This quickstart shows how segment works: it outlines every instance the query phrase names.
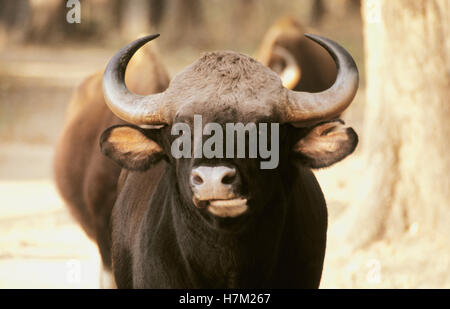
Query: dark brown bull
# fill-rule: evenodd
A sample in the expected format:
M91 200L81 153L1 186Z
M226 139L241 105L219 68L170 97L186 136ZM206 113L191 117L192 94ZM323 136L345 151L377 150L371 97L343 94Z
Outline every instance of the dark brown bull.
M318 93L293 91L283 87L280 78L272 71L248 56L233 52L214 52L206 54L174 77L166 91L146 96L134 94L125 86L124 77L127 64L132 55L144 44L156 36L150 36L137 40L120 50L110 61L103 77L103 87L106 103L115 114L132 125L111 126L101 135L101 151L124 168L122 176L123 184L112 213L112 260L114 275L118 287L128 288L245 287L296 287L313 288L319 286L325 250L327 219L326 204L319 186L310 168L326 167L342 159L356 149L357 134L337 119L353 100L358 86L358 72L352 57L336 43L323 37L308 35L308 37L325 48L336 61L338 75L330 88ZM261 170L259 164L263 158L215 157L211 158L185 157L180 158L173 155L174 136L172 129L180 123L188 127L190 132L195 131L195 118L198 114L208 123L214 123L222 128L230 123L253 124L270 123L279 125L280 153L278 166L269 170ZM194 138L193 143L202 146L202 140Z
M298 91L318 92L329 88L333 83L336 77L336 66L333 60L325 50L304 36L306 29L292 17L284 17L277 21L266 33L258 51L257 59L280 75L285 87L291 89Z
M131 63L127 71L127 84L131 91L124 85L124 76L128 61L136 50L153 37L146 37L135 42L117 54L104 74L102 92L100 74L91 77L80 87L72 103L69 119L57 149L55 160L55 178L62 195L88 235L97 241L105 268L111 269L111 251L110 214L115 201L112 265L119 287L268 286L318 287L320 279L325 245L326 209L320 188L308 167L324 167L338 161L353 151L357 141L356 134L349 128L343 128L339 120L334 120L350 103L357 89L357 70L352 59L341 47L325 39L314 38L335 56L341 71L335 83L323 93L292 92L282 87L278 77L251 58L241 54L230 52L209 53L175 77L166 91L162 92L168 85L167 74L151 52L139 64ZM265 213L270 220L265 224L274 228L273 232L284 239L278 255L293 254L286 261L277 260L284 268L273 278L260 281L258 275L266 275L255 268L257 275L253 278L213 278L223 276L224 269L212 269L210 284L201 270L195 276L183 261L175 262L171 246L162 257L160 251L181 235L190 236L192 225L200 224L198 230L204 232L203 244L196 239L178 244L188 250L181 253L191 255L209 249L200 247L214 238L215 229L209 230L208 224L221 227L228 226L230 218L236 222L254 222L259 208L279 195L291 203L279 202L280 213ZM210 121L257 122L261 121L280 122L286 139L280 167L262 177L244 160L217 162L213 160L202 169L201 161L175 160L170 156L170 126L177 121L191 121L194 114L200 114ZM227 174L232 184L226 188L235 199L221 201L224 197L204 197L190 177L195 174L209 182L207 170L213 165L216 172ZM240 254L244 265L249 254L257 253L260 244L256 242L239 244L230 238L222 248L233 260ZM153 243L152 256L147 256L149 237L160 231L152 228L156 225L165 226L166 236ZM100 134L103 152L123 168L120 195L117 190L120 167L97 152ZM269 249L273 244L270 240L273 235L267 235L263 242L267 249L257 260L277 252ZM227 247L229 241L246 249L237 255ZM287 245L283 230L291 233L290 243L300 243L299 247L291 248ZM140 127L126 125L109 111L104 103L103 94L109 107L117 116ZM303 240L306 235L315 239L315 244L309 247ZM298 216L316 218L311 222L296 222ZM290 265L297 257L305 263L300 266ZM244 186L248 192L248 200L242 196ZM176 208L180 211L175 217L169 216ZM256 186L265 177L271 180ZM299 166L293 168L290 156ZM183 215L195 222L184 222ZM174 220L179 223L174 234ZM203 220L209 222L205 227L199 222ZM235 277L239 267L230 274ZM266 196L258 196L258 192L265 192ZM153 125L164 125L159 130ZM282 220L285 224L277 225L278 220ZM215 258L213 253L208 259Z
M110 214L117 196L117 184L121 168L116 164L101 154L99 147L99 138L103 131L112 125L125 123L111 112L105 103L102 88L102 80L103 70L89 77L79 86L72 99L69 106L65 127L57 145L54 160L54 175L58 190L72 213L89 237L97 242L105 271L111 271L110 236ZM133 58L128 68L127 75L127 83L133 91L142 95L160 92L166 89L169 83L169 77L164 67L149 46L140 50Z

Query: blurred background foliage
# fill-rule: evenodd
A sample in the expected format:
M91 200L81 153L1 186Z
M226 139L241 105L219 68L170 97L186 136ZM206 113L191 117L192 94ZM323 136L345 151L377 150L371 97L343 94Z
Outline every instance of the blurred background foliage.
M219 47L238 48L250 50L257 45L265 32L280 16L290 15L305 25L311 25L322 29L325 19L329 30L339 25L331 21L340 23L360 17L360 0L336 0L332 1L316 0L294 0L290 1L278 0L154 0L81 0L81 23L70 24L66 22L66 1L56 0L0 0L0 42L6 43L61 44L72 42L89 44L116 45L134 38L141 33L157 32L164 35L164 43L168 46L179 46L206 49ZM359 27L351 27L344 31L360 31ZM342 32L343 24L336 28L336 33Z

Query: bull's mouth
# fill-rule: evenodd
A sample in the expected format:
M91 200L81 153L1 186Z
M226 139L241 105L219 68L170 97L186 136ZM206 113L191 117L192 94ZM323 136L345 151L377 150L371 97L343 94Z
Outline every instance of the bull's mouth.
M209 201L209 206L208 204L207 210L214 215L221 217L236 217L244 213L248 209L247 203L247 199L243 198L236 198L238 199L218 200L213 200Z
M236 217L242 214L247 211L248 207L246 198L236 198L232 199L216 199L210 200L194 201L197 207L202 208L206 208L208 212L216 216L224 218L229 217Z

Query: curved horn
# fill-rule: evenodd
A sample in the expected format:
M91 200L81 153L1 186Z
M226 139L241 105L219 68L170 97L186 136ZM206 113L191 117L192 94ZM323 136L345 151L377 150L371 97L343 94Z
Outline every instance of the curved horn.
M332 119L340 115L349 105L352 101L358 89L359 77L357 66L351 56L342 46L331 40L317 35L305 34L305 36L319 44L328 51L334 60L337 66L337 76L333 85L328 89L318 93L300 92L288 90L288 100L283 117L284 122L298 123L299 125Z
M161 110L162 107L160 101L161 93L144 96L135 94L129 91L125 84L125 73L128 62L137 50L146 43L158 37L159 33L140 38L129 44L116 53L109 62L104 72L102 81L104 97L108 106L116 116L126 121L137 125L166 124L167 122L163 117Z
M275 46L273 52L274 54L282 58L285 62L286 66L280 74L280 78L284 87L290 89L294 89L298 83L301 77L301 72L296 60L292 54L286 49L280 46Z

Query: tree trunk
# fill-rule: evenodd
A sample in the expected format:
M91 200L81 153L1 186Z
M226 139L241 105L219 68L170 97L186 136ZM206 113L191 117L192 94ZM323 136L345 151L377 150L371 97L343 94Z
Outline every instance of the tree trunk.
M311 11L311 15L310 20L311 24L316 25L320 24L325 14L325 7L323 1L324 0L313 0Z
M0 46L2 46L12 42L20 42L25 38L26 34L23 29L26 28L29 18L30 12L30 8L28 0L15 0L17 1L0 0Z
M169 45L178 46L181 44L191 44L191 46L195 46L202 45L204 40L204 34L207 30L202 27L204 21L202 1L200 0L172 0L167 3L168 8L165 17L166 21L165 22L167 34L165 41L171 41Z
M158 28L162 22L166 7L166 1L162 0L150 0L150 22L153 27Z
M338 226L344 230L344 235L354 248L363 246L379 239L394 239L409 229L447 233L450 220L450 42L450 2L446 0L378 0L365 0L362 8L364 24L367 81L366 126L362 140L366 166L364 178L367 182L360 201L351 207Z
M148 33L150 28L150 2L147 0L130 0L125 2L122 8L123 10L121 18L122 36L128 41L136 39L140 35Z

